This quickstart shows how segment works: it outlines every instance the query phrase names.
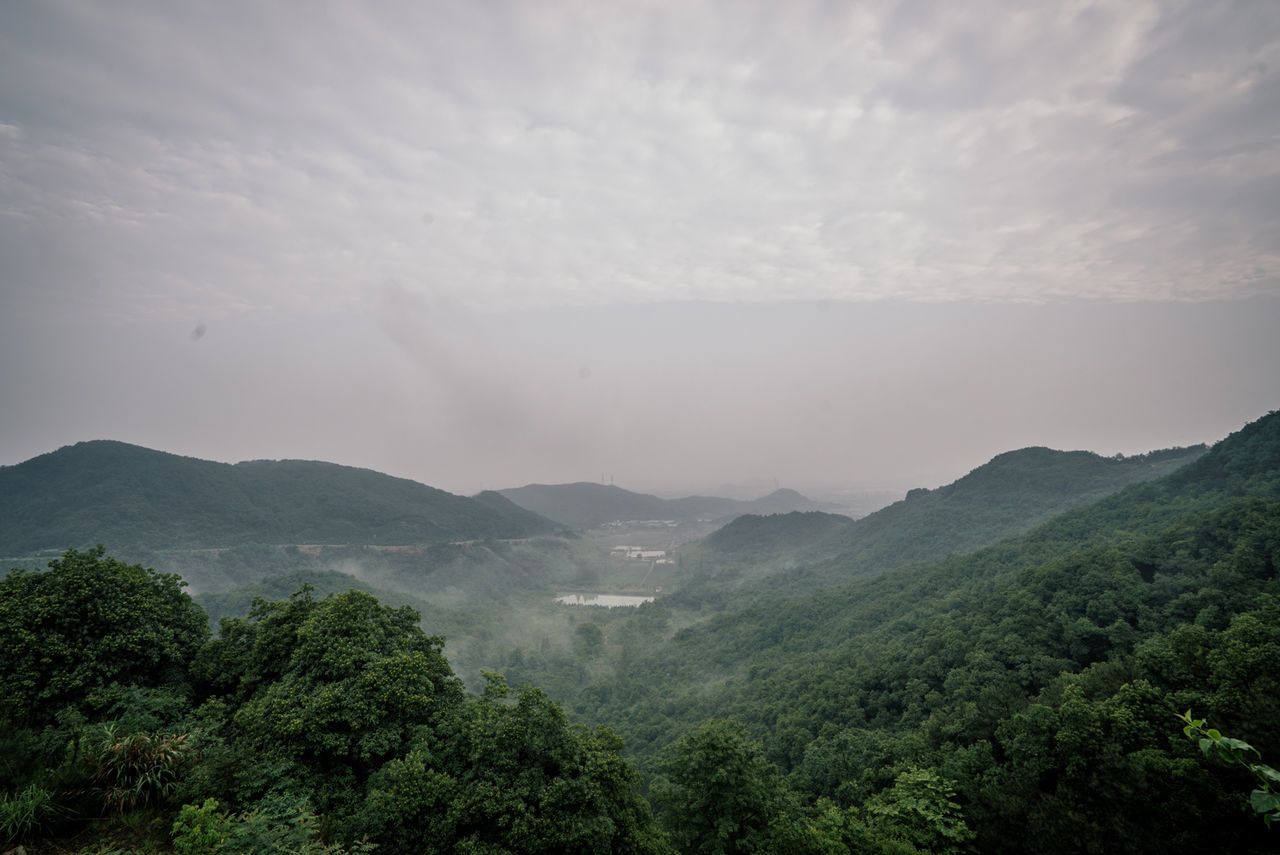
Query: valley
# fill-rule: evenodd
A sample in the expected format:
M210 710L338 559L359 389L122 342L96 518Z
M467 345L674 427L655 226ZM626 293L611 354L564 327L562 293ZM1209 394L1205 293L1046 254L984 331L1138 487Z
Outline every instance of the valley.
M452 530L386 504L418 532L439 531L437 539L394 538L371 512L365 542L336 536L351 531L351 517L312 516L277 531L310 531L306 543L181 544L149 533L165 527L162 505L131 500L122 515L111 455L137 485L138 460L149 459L156 491L171 490L164 464L199 470L199 463L109 446L74 447L62 484L85 472L84 452L107 452L91 469L101 478L66 505L66 532L100 512L123 538L114 555L187 578L215 639L252 628L289 602L328 603L355 592L413 616L471 698L517 686L560 706L573 720L611 731L662 823L670 823L696 791L671 789L671 770L715 746L757 770L734 786L766 785L793 835L824 817L843 829L836 839L902 839L905 827L879 824L869 806L906 798L907 780L948 792L946 820L981 852L1024 852L1029 826L1038 852L1092 851L1095 846L1180 851L1170 837L1148 838L1136 818L1156 809L1185 841L1228 840L1233 851L1261 851L1261 823L1219 828L1208 817L1241 808L1229 784L1180 743L1172 712L1190 707L1272 757L1280 753L1277 589L1280 563L1280 414L1270 414L1218 444L1121 458L1035 448L1002 454L944 488L917 491L855 520L785 492L758 501L793 503L772 514L707 499L661 500L593 484L537 490L542 511L593 524L581 528L519 505L503 491L470 500L447 498ZM290 462L290 477L324 476L308 489L315 507L341 508L344 471ZM198 539L230 517L216 492L196 518L188 501L182 525ZM0 468L0 502L32 501L32 477ZM276 520L292 500L272 488L235 499ZM600 503L686 515L600 520ZM1072 804L1078 838L1055 836L1053 804ZM377 476L355 471L366 508L381 505ZM110 513L95 511L85 500L97 493L117 503ZM55 537L60 512L45 512L42 538ZM921 837L917 852L937 849L939 826ZM1138 786L1164 768L1163 789ZM411 502L433 495L394 485ZM56 476L59 451L38 465ZM1089 744L1069 735L1078 726L1095 735ZM255 476L268 485L270 465L261 463ZM1048 778L1036 758L1055 757ZM1177 813L1190 799L1201 812ZM32 539L2 544L11 553ZM1100 786L1109 806L1093 803Z

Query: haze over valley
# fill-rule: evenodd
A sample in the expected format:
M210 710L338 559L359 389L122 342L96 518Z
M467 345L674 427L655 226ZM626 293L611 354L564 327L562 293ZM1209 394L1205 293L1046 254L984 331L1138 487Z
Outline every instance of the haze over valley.
M1084 0L1049 5L935 0L544 3L205 4L0 3L0 760L0 853L114 855L629 853L633 855L917 855L1273 852L1280 805L1280 3Z

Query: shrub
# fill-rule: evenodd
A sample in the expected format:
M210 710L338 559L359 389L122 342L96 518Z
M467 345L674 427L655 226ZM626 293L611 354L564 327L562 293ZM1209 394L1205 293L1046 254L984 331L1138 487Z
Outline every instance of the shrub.
M101 794L104 810L121 813L141 807L152 806L173 793L177 786L179 773L191 754L186 735L155 736L144 733L116 735L112 726L107 726L96 769L91 778L92 784Z
M52 794L44 788L32 784L24 789L11 794L0 794L0 840L7 844L20 842L40 830L56 811Z

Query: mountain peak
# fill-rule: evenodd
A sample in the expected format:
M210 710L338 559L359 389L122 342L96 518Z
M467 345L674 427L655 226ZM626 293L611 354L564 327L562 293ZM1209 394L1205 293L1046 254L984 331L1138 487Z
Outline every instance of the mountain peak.
M368 470L317 461L252 461L234 465L185 457L112 440L94 440L77 443L0 470L0 555L16 556L110 543L112 548L141 547L152 549L221 547L232 544L411 544L495 537L520 537L554 530L554 524L517 509L503 509L411 481Z

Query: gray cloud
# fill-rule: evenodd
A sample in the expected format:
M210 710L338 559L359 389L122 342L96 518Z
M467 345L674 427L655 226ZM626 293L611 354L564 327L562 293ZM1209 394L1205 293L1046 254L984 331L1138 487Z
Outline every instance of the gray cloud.
M110 297L184 287L228 306L340 299L389 279L479 305L509 306L679 299L870 298L1055 299L1075 294L1127 299L1232 297L1276 290L1274 195L1280 14L1268 4L1081 4L1045 10L990 4L903 3L872 7L705 3L685 7L407 4L333 8L297 18L282 6L29 5L6 8L4 47L4 215L36 235L60 234L63 253L91 258Z
M473 486L525 471L528 480L595 476L632 452L655 481L768 468L811 479L835 470L814 454L849 456L840 478L868 473L851 450L897 439L937 444L926 425L958 419L972 442L946 459L967 462L1019 442L1094 442L1132 451L1143 418L1094 434L1059 399L1104 422L1139 407L1188 420L1187 442L1272 405L1275 383L1221 354L1247 319L1224 307L1245 300L1254 317L1273 318L1280 277L1280 6L1267 3L1079 2L1046 7L1007 3L387 3L300 9L289 4L121 2L103 6L54 1L0 7L0 332L6 333L3 399L24 402L3 423L11 463L56 436L71 441L106 432L206 456L318 456L394 470L411 458L415 477ZM1146 396L1167 364L1118 343L1096 351L1117 360L1112 369L1081 344L1114 314L1133 326L1119 341L1198 334L1199 403L1227 415L1211 423ZM91 423L42 400L59 387L95 400L113 390ZM1035 410L1022 428L981 433L983 418L1004 408ZM1248 378L1237 399L1213 390L1205 364ZM1038 338L991 350L1005 320L1038 329ZM1031 368L1079 394L1056 399L1032 387ZM1111 372L1106 396L1085 395L1086 379ZM456 462L437 470L425 450L446 447ZM844 327L806 310L827 300ZM251 429L227 404L259 413ZM954 464L920 462L921 478ZM1188 316L1158 303L1195 303Z

